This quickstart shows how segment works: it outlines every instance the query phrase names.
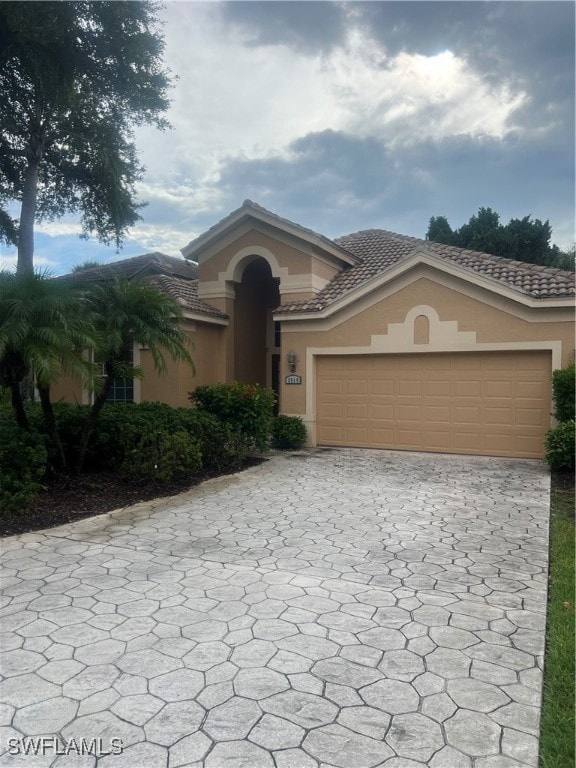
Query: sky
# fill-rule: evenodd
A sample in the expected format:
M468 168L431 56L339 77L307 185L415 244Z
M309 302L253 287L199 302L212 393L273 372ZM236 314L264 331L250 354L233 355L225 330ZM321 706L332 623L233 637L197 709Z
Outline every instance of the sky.
M37 225L35 264L60 275L85 260L111 261L155 250L178 257L183 246L249 199L284 217L331 238L364 229L379 228L424 238L431 216L444 215L456 229L483 206L497 210L503 222L528 215L551 222L554 242L564 249L574 243L574 25L575 5L571 2L321 2L236 2L167 2L161 14L166 44L163 62L177 76L167 117L174 128L164 133L150 127L136 129L135 140L146 172L138 188L139 198L148 203L119 252L94 240L79 240L80 222L71 216ZM3 246L0 268L15 262L14 250Z

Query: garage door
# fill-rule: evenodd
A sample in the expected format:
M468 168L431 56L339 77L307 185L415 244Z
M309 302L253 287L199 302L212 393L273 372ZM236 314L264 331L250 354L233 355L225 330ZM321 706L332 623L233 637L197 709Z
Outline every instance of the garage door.
M546 352L515 352L511 353L477 353L317 357L317 438L320 445L352 446L538 458L544 455L543 441L550 424L551 398L551 355Z

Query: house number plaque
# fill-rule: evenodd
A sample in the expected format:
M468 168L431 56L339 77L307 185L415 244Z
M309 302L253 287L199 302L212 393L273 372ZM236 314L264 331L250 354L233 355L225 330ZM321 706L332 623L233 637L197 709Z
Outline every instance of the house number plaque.
M302 382L302 377L296 374L292 374L285 377L285 384L290 385L300 385Z

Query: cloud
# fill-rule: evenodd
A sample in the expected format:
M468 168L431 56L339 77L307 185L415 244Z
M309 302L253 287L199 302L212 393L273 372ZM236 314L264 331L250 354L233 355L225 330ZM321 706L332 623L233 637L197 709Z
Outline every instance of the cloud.
M359 229L378 227L423 238L431 215L446 215L454 227L463 224L482 206L490 206L499 212L503 220L527 215L550 220L554 233L553 241L566 248L573 240L573 179L561 156L553 147L545 152L513 136L504 141L487 139L479 143L469 136L434 139L389 150L372 137L364 138L339 132L326 131L301 138L291 145L291 159L275 158L267 160L231 160L222 173L223 184L230 189L241 188L264 205L332 238Z
M107 260L156 249L176 255L179 248L250 197L274 211L331 237L361 228L382 227L422 237L431 215L446 214L455 227L463 223L482 205L492 206L505 218L530 214L552 222L555 241L567 245L574 238L574 6L570 3L546 2L239 2L223 3L169 2L164 12L167 66L178 76L168 117L175 129L163 133L145 126L136 130L136 145L147 172L137 191L148 204L120 254L93 241L83 242L73 236L80 230L71 217L39 227L37 256L70 266L100 254Z
M175 130L162 134L147 128L138 133L138 145L149 173L139 190L150 205L142 213L148 225L159 219L179 220L181 229L198 229L198 222L212 220L249 194L243 186L230 186L233 177L227 171L228 166L264 162L294 163L299 167L299 139L328 131L377 141L384 149L452 136L469 135L481 140L485 136L502 139L515 129L514 114L527 98L523 90L514 91L506 80L491 85L463 58L446 49L427 54L397 50L391 54L354 6L317 3L169 4L166 13L166 61L179 76L169 117ZM311 33L312 22L324 13L333 23L326 32L327 45L311 45L321 26ZM260 200L266 189L255 190L255 198ZM292 19L286 29L279 23L281 19Z

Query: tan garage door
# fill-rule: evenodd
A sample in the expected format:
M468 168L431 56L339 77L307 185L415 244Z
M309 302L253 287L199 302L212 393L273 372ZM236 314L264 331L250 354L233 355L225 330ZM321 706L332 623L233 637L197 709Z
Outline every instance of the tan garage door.
M551 396L551 355L546 352L514 352L510 353L479 353L349 356L326 356L317 358L317 435L319 444L539 458L544 455L543 441L550 424Z

